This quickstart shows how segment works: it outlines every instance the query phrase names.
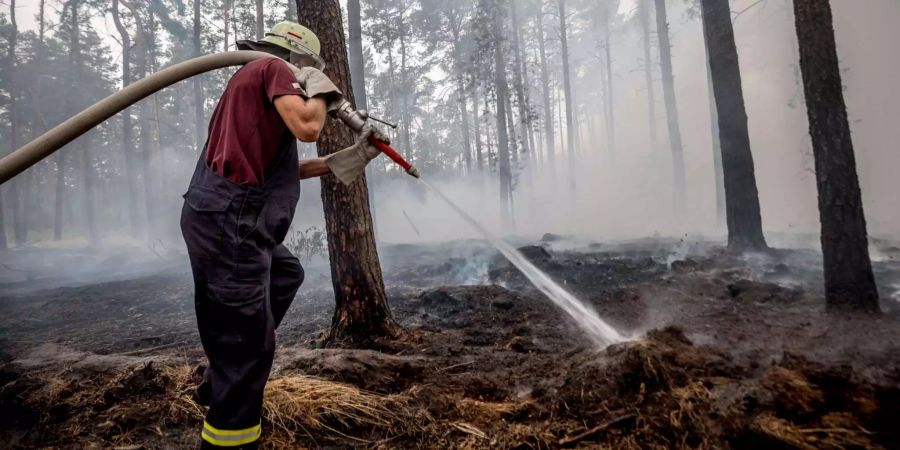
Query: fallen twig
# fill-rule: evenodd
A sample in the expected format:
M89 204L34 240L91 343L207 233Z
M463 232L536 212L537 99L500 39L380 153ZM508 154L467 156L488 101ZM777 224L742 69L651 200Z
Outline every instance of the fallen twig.
M628 414L614 418L607 422L576 435L567 437L560 439L559 444L561 446L567 446L579 442L611 427L636 418L636 414Z
M188 344L188 341L180 341L178 342L171 343L149 348L141 349L129 352L121 353L122 356L136 356L160 350L163 350L184 345Z

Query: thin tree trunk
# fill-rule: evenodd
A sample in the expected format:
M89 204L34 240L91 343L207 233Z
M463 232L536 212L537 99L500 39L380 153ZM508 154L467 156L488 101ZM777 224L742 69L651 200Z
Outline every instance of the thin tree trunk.
M91 242L95 243L98 238L98 232L96 224L95 209L94 167L90 153L89 134L74 141L75 148L81 155L81 161L85 223L85 227ZM71 1L70 17L71 35L69 43L69 69L72 76L71 86L77 86L82 82L81 77L82 71L80 31L79 0ZM83 97L78 90L73 90L70 94L69 111L73 114L83 107Z
M401 106L400 110L401 116L401 134L403 142L403 151L407 156L411 163L415 161L416 153L411 145L411 129L412 115L410 109L410 97L415 95L414 88L409 81L408 73L407 24L403 16L406 9L402 4L399 13L397 27L400 46L400 86Z
M481 119L479 113L477 94L473 99L473 110L474 120L473 120L475 140L475 154L476 166L479 174L483 174L484 168L484 159L481 136Z
M671 57L671 45L669 39L669 33L665 0L655 0L658 37L659 41L660 61L663 88L670 145L672 154L673 170L674 196L676 211L683 212L686 195L686 183L682 141L674 85L674 80Z
M453 48L454 68L457 88L458 102L460 113L460 121L463 144L463 152L465 168L467 173L471 173L472 169L472 152L467 103L468 97L465 85L462 53L460 48L462 28L459 19L459 12L455 9L451 9L447 14L448 23L453 39Z
M347 4L348 12L349 46L349 57L350 77L355 97L355 107L360 110L368 110L365 76L365 63L363 54L362 37L360 0L349 0ZM369 192L370 196L369 200L370 204L375 204L375 181L374 166L369 166L366 170L372 188ZM377 234L377 211L372 209L373 222Z
M126 108L122 114L122 149L125 160L125 181L127 185L130 226L132 236L138 236L141 228L138 207L137 179L134 161L134 155L133 128L131 112L131 108ZM123 88L131 84L131 38L121 19L118 0L113 0L112 13L114 24L120 36L122 43L122 84Z
M227 52L229 50L230 32L231 21L230 17L231 9L231 3L235 0L223 0L223 30L224 34L223 45L223 51Z
M358 343L377 335L395 336L400 329L392 317L387 302L381 268L379 263L368 199L368 187L364 176L349 186L344 186L333 176L322 177L322 193L336 307L329 338L330 343L346 341ZM325 72L353 103L353 96L339 0L297 0L299 20L311 29L322 41L322 57L329 62ZM353 144L355 137L350 129L336 121L328 121L318 141L318 155L325 156Z
M505 63L502 46L502 41L499 37L503 28L501 12L499 10L502 6L498 1L493 12L495 31L498 36L494 40L494 67L496 102L496 117L498 144L498 172L500 183L500 198L501 226L507 230L511 224L510 210L511 194L510 141L506 124L507 118L507 110L506 105L508 94Z
M204 100L202 83L203 77L200 75L192 77L194 107L195 145L200 152L206 140L205 134L206 134L204 114ZM194 56L199 57L202 53L201 30L202 32L201 11L201 0L194 0L193 5L193 30L192 39ZM293 4L290 0L288 3Z
M753 158L751 151L738 57L731 20L731 13L728 0L701 0L704 31L709 51L709 61L717 110L722 154L729 248L761 250L767 247L763 236L757 186L755 178Z
M658 134L656 120L656 114L655 91L653 80L653 68L651 52L651 38L649 20L650 16L651 0L640 0L639 9L639 17L641 26L644 61L645 82L647 91L648 113L648 123L650 135L651 148L655 151L658 147Z
M17 63L15 51L17 49L18 31L16 19L16 0L10 0L8 49L7 62L7 87L10 97L8 108L10 124L10 151L17 149L19 145L19 125L17 99L18 92L17 81ZM10 207L12 214L13 230L16 244L21 245L25 244L27 226L25 218L25 213L22 202L24 176L19 179L9 180L7 194L11 200ZM4 235L3 239L5 248L5 227L2 231Z
M264 9L263 0L255 0L255 17L256 39L259 40L263 39L265 31L264 18Z
M552 171L555 163L555 141L553 119L550 91L549 75L545 42L547 37L543 24L543 0L538 0L541 2L537 17L537 38L540 56L540 66L543 103L543 114L546 143L546 156Z
M565 102L566 122L567 134L566 145L568 149L569 159L569 182L570 190L575 191L574 166L576 164L575 157L575 130L573 104L568 46L565 0L559 0L559 19L561 47L561 54L563 74L563 83Z
M615 124L614 89L611 52L611 37L610 28L611 26L610 13L607 9L604 15L604 46L607 84L606 82L607 93L606 97L607 119L607 147L611 161L614 165L616 152L615 143Z
M851 135L843 92L841 76L835 41L831 8L828 0L794 0L794 11L800 54L800 62L815 162L821 229L821 241L824 260L825 291L828 311L863 311L871 313L880 313L878 293L873 274L868 248L867 230Z
M523 59L520 47L519 34L519 26L515 0L510 2L510 13L512 25L512 51L514 58L514 74L515 92L518 109L518 135L522 143L524 158L527 159L533 150L529 143L527 136L528 124L528 107L525 92L525 82L523 77L522 64Z
M351 79L357 109L368 110L367 98L365 88L365 63L363 53L360 0L348 0L347 4L349 37L349 63Z

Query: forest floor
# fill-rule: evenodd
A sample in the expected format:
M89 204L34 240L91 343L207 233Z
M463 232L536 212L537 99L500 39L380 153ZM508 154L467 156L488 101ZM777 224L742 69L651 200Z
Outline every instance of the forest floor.
M875 266L885 312L881 317L836 317L825 313L819 255L807 250L777 250L751 255L732 255L711 243L655 239L613 244L574 245L547 235L524 251L537 265L634 340L600 350L590 345L578 327L481 242L463 241L431 245L392 245L381 249L391 308L406 334L394 341L373 341L366 350L319 348L333 311L333 298L324 265L309 265L306 283L278 333L277 360L267 392L264 431L266 448L737 448L900 448L900 247L878 241ZM53 255L68 265L86 256L46 249L3 254L8 276L0 291L0 448L196 448L203 411L191 398L203 359L195 329L191 283L182 254L162 252L152 268L106 279L41 276L41 271L16 267L16 261L41 260ZM128 258L81 261L92 267L126 267Z

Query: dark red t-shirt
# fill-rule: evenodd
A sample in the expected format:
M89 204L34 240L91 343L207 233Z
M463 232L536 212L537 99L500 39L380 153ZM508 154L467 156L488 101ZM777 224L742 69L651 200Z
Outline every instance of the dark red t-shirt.
M206 162L214 173L240 185L264 186L266 179L266 171L274 163L279 144L289 131L276 109L273 102L276 97L283 95L299 95L303 93L293 73L283 60L274 57L254 61L245 65L230 79L210 121L209 134Z

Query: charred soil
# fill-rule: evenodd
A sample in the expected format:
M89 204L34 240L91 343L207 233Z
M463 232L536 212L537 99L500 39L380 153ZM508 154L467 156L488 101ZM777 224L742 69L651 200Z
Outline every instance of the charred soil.
M543 242L524 250L531 260L634 340L602 349L592 348L576 326L510 267L478 243L388 247L382 250L393 314L405 331L400 339L371 341L365 349L319 348L334 309L327 283L308 270L308 282L278 333L279 351L267 394L264 423L267 448L730 448L737 449L900 448L900 321L889 286L900 286L900 250L885 249L885 258L875 263L886 311L883 316L833 317L825 313L817 254L798 250L738 256L706 243L649 241L563 250L556 242ZM194 329L190 279L175 273L80 286L0 294L0 410L0 446L10 448L52 447L189 448L196 446L204 410L191 399L203 359Z

